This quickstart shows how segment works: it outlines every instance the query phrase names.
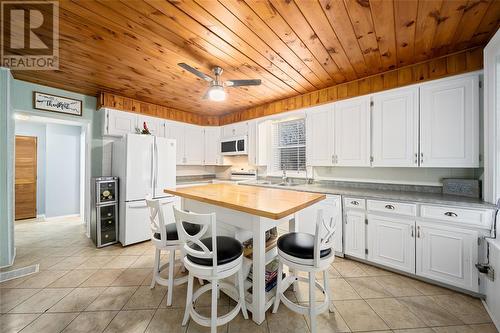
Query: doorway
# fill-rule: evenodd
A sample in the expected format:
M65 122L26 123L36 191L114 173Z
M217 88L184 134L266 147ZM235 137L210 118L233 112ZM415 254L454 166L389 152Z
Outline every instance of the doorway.
M42 117L16 117L16 202L16 221L36 218L36 222L51 220L79 219L82 223L85 219L86 176L86 133L85 128L78 124L64 122ZM28 173L28 169L30 173L29 177L24 175ZM31 143L29 149L27 141ZM29 182L29 186L25 185Z
M25 219L36 218L37 214L37 136L26 136L16 135L15 144L15 220L21 220Z

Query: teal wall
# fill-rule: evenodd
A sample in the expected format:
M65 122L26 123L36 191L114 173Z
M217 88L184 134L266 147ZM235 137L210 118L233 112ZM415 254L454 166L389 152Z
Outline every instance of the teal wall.
M13 158L14 126L14 122L10 111L9 88L12 80L10 72L4 68L0 68L0 267L8 265L12 263L15 252L13 240L14 236L13 225L13 174Z
M100 114L96 110L96 98L94 97L13 79L8 69L0 68L0 267L11 264L15 254L14 243L14 216L13 212L14 204L14 156L15 128L14 113L19 112L58 119L63 119L84 124L91 124L91 177L101 175L102 165L102 141L101 130L102 126ZM83 100L83 117L78 117L33 109L33 91L35 91Z
M92 124L91 170L91 176L97 176L101 175L102 163L102 130L101 118L96 111L96 97L75 93L64 90L49 87L13 79L11 86L11 104L14 111L28 112L42 116L46 116L58 119L64 119L72 121L79 121L85 123L91 122ZM33 92L35 91L83 100L83 112L82 117L61 114L33 109Z

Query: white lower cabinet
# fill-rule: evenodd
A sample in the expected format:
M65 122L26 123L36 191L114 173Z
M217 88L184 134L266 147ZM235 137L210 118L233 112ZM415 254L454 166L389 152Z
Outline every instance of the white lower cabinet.
M410 273L415 273L415 220L403 217L390 217L379 215L368 214L367 241L368 241L368 260L378 264L393 268Z
M446 226L435 223L421 222L417 222L416 229L416 275L465 289L478 292L478 273L474 265L478 262L478 232L474 230L464 229Z
M295 217L300 232L304 232L312 234L315 234L316 230L315 231L318 211L323 209L323 219L327 222L331 219L336 220L336 225L334 245L335 252L342 253L342 217L341 196L327 195L325 200L321 201L298 212Z
M356 210L348 210L345 215L344 228L345 237L344 238L345 244L344 249L344 253L353 257L361 258L362 259L366 259L366 235L365 212Z

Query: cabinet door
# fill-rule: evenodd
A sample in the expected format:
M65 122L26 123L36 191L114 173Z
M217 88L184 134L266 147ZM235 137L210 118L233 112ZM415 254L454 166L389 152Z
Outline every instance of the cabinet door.
M204 129L200 126L195 126L189 125L185 127L185 164L192 165L203 165L204 155Z
M424 167L479 167L479 83L477 75L470 75L460 78L441 80L439 82L423 84L420 89L420 165Z
M238 122L240 123L236 123L228 125L223 126L222 131L222 137L224 138L236 136L241 136L248 135L248 123L246 122Z
M334 139L333 134L333 105L330 104L314 108L307 110L306 117L306 126L307 152L308 156L307 160L307 164L311 166L331 166L333 162Z
M378 264L390 267L413 274L415 273L415 221L410 219L400 218L395 218L368 214L367 238L368 244L368 260Z
M165 135L164 124L164 120L157 118L148 116L140 115L137 118L137 126L142 130L145 122L151 134L157 136L164 137Z
M384 93L373 95L372 125L372 137L373 157L372 166L383 167L414 167L418 166L418 87L399 89Z
M304 232L315 235L316 230L317 214L320 209L323 210L323 218L327 221L333 219L336 224L336 228L334 250L338 253L343 253L342 238L342 213L341 200L340 196L334 196L328 195L326 199L318 203L308 207L300 211L296 214L296 220L300 232Z
M135 133L135 129L137 125L137 115L132 113L108 109L106 112L106 130L104 131L106 135L115 136L122 136L129 133Z
M365 213L361 211L356 211L350 210L345 214L345 218L344 225L345 225L344 232L345 233L344 238L345 243L344 246L344 250L345 254L364 259L366 258L365 249L366 251Z
M220 127L206 127L204 131L204 140L205 138L204 145L205 143L204 152L204 165L217 165L221 164L221 160L222 160L220 152Z
M340 166L370 166L370 98L364 95L363 97L355 98L335 103L334 108L334 164Z
M258 143L257 134L257 121L251 121L249 122L248 123L248 138L247 142L248 164L251 165L257 165L257 152L258 148L257 147Z
M478 259L478 247L477 243L478 235L477 231L444 226L437 223L433 223L417 222L416 239L416 274L423 277L438 281L461 288L477 292L478 290L478 275L475 265Z
M171 122L167 122L166 125L166 130L167 138L176 140L176 164L179 165L185 164L186 160L185 155L185 125L179 123Z

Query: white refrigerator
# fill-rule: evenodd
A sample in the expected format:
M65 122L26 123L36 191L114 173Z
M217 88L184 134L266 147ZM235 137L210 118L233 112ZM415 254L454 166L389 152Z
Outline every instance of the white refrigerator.
M174 204L177 200L174 196L164 193L164 188L175 188L176 182L176 144L175 140L149 135L127 134L120 140L115 142L113 146L112 171L114 176L119 177L119 240L124 246L148 240L151 238L151 233L148 208L145 201L146 195L151 195L155 198L160 200L162 206Z

